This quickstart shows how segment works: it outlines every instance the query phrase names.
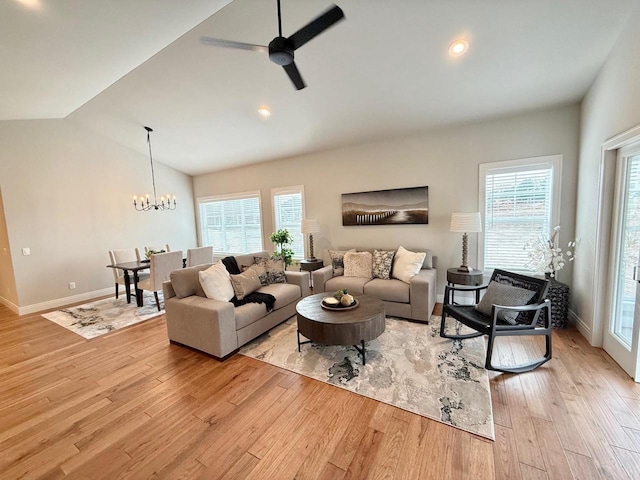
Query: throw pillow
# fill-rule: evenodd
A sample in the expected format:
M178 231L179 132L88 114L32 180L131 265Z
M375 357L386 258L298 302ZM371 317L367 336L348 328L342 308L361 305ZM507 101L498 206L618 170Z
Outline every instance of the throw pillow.
M374 250L373 257L373 262L372 273L374 278L389 279L393 262L395 251L382 251Z
M520 306L525 305L534 297L535 292L523 288L491 281L488 286L484 295L480 302L476 305L475 309L486 315L491 315L492 305L514 306ZM501 310L498 313L498 319L515 326L519 312L512 312Z
M277 258L272 256L273 257L253 257L256 264L264 266L266 271L267 279L268 284L282 283L286 283L285 269L284 262L281 258Z
M400 280L406 283L410 283L411 279L421 270L424 261L426 257L426 252L420 252L422 253L408 251L404 247L400 246L393 260L392 277Z
M229 301L234 295L234 291L230 280L230 276L224 265L220 260L217 263L205 270L198 272L200 283L204 291L207 298L209 298L221 301Z
M248 270L252 270L256 272L262 286L268 286L268 280L266 268L265 264L254 264L249 266L243 265L241 268L243 272Z
M372 254L369 252L346 252L343 259L344 265L344 276L349 277L372 278Z
M331 259L333 271L333 276L340 276L344 275L344 257L345 253L350 252L355 252L355 249L351 249L346 251L329 250L329 254Z
M259 289L261 285L258 275L255 270L249 269L241 274L235 275L230 275L231 282L235 295L238 300L243 300L245 296Z

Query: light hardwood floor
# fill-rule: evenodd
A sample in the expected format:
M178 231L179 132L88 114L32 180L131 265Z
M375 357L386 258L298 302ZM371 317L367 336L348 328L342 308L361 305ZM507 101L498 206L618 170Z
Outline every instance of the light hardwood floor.
M237 354L223 363L191 350L167 344L164 316L88 341L37 315L18 317L0 304L0 478L169 479L193 478L266 479L543 479L640 479L640 388L602 350L591 347L576 330L557 331L554 336L554 359L534 372L520 375L490 375L497 441L492 442L445 425ZM500 358L507 363L534 353L538 346L517 339L498 344Z

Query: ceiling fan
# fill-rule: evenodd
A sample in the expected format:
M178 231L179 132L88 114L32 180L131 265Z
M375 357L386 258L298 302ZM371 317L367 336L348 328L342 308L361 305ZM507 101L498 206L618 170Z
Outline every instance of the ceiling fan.
M208 45L248 50L267 53L272 62L283 67L297 90L301 90L306 86L294 61L294 51L345 17L341 8L335 5L287 38L282 36L282 30L280 0L277 0L278 26L279 35L272 40L267 46L238 42L210 37L201 37L201 42Z

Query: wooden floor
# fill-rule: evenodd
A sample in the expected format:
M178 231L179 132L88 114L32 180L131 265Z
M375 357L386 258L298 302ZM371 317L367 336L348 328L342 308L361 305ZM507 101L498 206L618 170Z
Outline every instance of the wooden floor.
M640 479L640 390L602 350L590 347L576 330L558 331L554 337L554 359L534 372L520 375L492 375L491 383L496 433L494 442L237 354L222 364L197 352L168 344L163 316L88 342L38 315L18 317L0 304L0 478L167 479L197 478L260 479L522 479ZM507 363L529 355L537 346L517 340L499 344L499 357Z

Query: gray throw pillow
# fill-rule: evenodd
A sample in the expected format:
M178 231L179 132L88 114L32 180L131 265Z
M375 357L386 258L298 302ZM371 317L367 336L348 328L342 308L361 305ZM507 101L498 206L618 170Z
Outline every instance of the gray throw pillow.
M486 315L491 315L492 305L515 306L524 306L533 298L536 292L522 288L491 281L488 286L484 295L480 302L476 305L475 309ZM501 310L498 313L498 319L515 326L519 312L512 312Z
M395 251L382 251L374 250L373 257L373 263L372 272L374 278L386 279L390 279L390 275L393 262Z

